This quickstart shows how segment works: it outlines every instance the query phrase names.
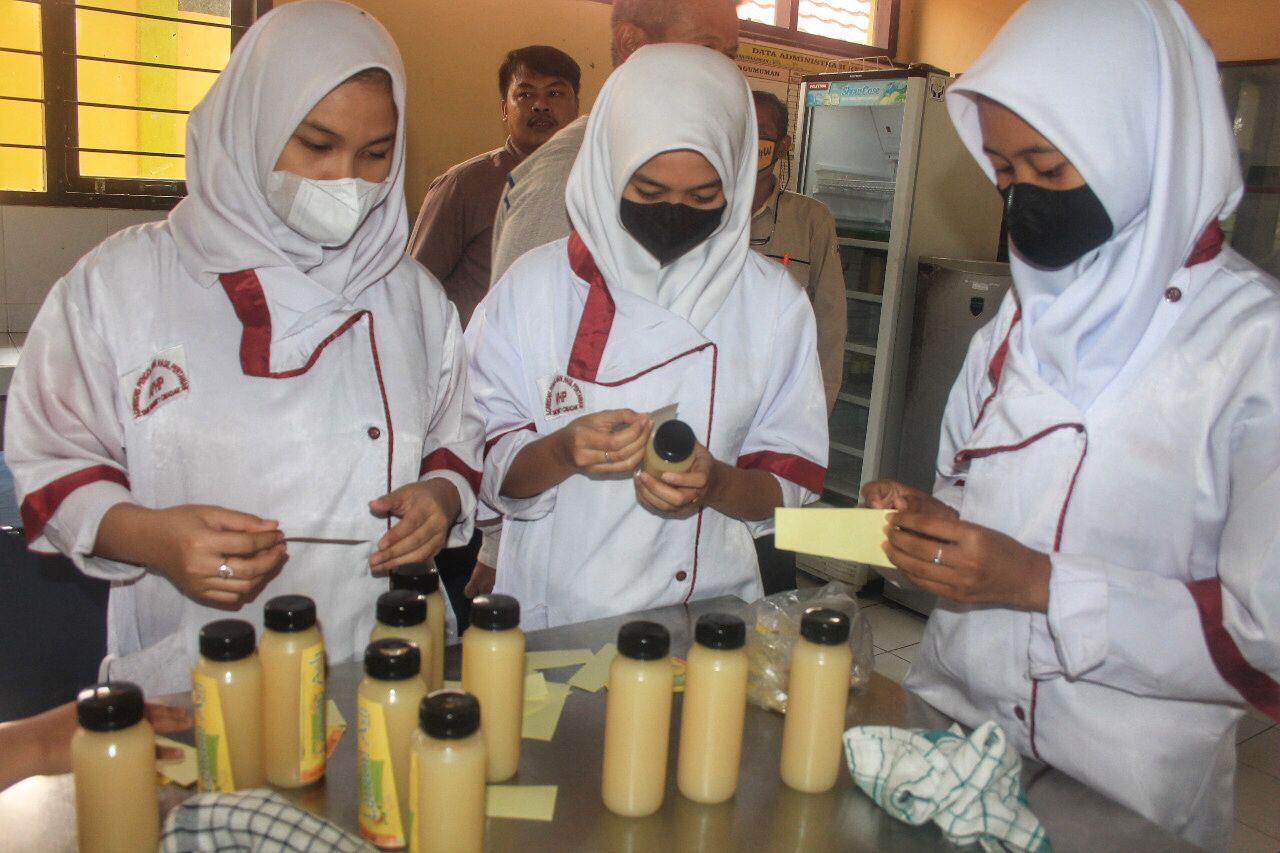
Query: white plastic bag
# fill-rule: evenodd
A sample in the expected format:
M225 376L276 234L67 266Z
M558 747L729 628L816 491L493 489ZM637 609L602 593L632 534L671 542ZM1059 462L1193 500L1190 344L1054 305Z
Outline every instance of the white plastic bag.
M853 688L860 689L868 686L874 666L874 650L869 622L862 614L852 588L844 584L833 582L819 588L786 591L761 599L754 604L749 612L747 650L750 663L749 700L760 707L785 713L787 704L787 688L792 649L798 637L802 613L810 607L822 607L843 612L849 617L851 627L848 643L853 655L849 682Z

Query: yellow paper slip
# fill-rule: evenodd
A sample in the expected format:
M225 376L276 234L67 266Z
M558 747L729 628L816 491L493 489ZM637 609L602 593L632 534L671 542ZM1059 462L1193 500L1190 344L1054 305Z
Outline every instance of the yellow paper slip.
M546 699L548 694L548 684L541 672L534 672L526 674L524 700L527 703L535 703L540 702Z
M582 665L588 662L594 656L590 649L571 649L567 650L539 651L526 653L526 670L535 671Z
M491 785L487 787L486 804L487 817L523 820L549 821L553 819L558 788L554 785L525 786L515 785Z
M155 740L158 747L163 747L179 750L182 754L182 758L175 760L157 760L157 771L168 780L183 787L190 787L196 783L198 776L196 750L191 746L158 735Z
M332 699L328 699L326 703L325 723L326 739L325 751L326 759L331 756L347 727L347 722Z
M888 568L892 566L881 546L885 541L886 517L892 510L861 508L815 508L793 509L780 508L775 511L775 542L777 548L792 551Z
M526 705L522 728L522 738L546 741L553 740L566 701L570 692L570 685L553 682L546 682L547 694L545 699L533 706Z
M589 692L597 692L607 685L609 668L617 653L615 644L610 643L602 648L580 669L576 672L569 682L571 686Z

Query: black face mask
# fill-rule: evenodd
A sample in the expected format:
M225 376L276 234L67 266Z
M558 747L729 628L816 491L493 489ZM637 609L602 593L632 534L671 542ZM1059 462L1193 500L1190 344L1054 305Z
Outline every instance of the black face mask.
M665 267L705 240L718 228L727 205L711 209L699 209L687 205L663 202L651 203L638 203L623 198L620 209L621 222L629 233Z
M1103 204L1087 185L1071 190L1052 190L1026 183L1014 183L1001 192L1005 199L1009 237L1019 253L1037 267L1054 270L1063 268L1105 243L1113 234L1113 224Z

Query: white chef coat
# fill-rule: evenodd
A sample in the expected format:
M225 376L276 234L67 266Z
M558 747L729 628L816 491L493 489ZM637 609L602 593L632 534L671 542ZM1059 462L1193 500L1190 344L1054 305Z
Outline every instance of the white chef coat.
M54 285L32 328L9 393L5 445L21 503L26 536L33 549L62 551L88 574L112 581L104 678L135 680L148 694L187 690L200 626L233 615L261 626L263 603L282 592L314 598L330 661L343 663L362 653L374 622L374 603L388 581L371 575L366 559L394 520L373 517L368 502L418 479L445 478L460 492L461 512L448 544L464 545L470 537L479 479L482 426L467 384L465 351L457 316L438 283L404 252L408 231L403 195L405 86L402 62L391 38L370 15L345 3L315 0L280 7L260 19L242 38L224 70L187 122L187 195L164 223L130 229L107 240ZM344 246L325 249L288 226L266 201L265 189L286 140L320 99L355 73L371 67L387 72L400 119L388 179L377 188L376 205ZM110 507L125 501L156 509L186 504L216 505L278 520L285 536L350 541L358 544L289 543L289 561L255 598L234 612L197 605L155 572L91 556L101 519Z
M466 334L472 362L471 380L487 431L482 500L506 518L495 589L522 601L522 623L528 630L723 595L757 599L762 591L752 537L772 531L772 520L749 524L708 509L682 521L658 517L638 504L630 476L598 480L578 474L532 499L511 499L499 493L513 461L526 445L591 412L623 408L649 413L672 403L716 459L771 472L780 482L786 507L812 502L821 490L827 458L827 434L814 319L808 300L781 265L750 253L738 283L701 333L683 318L639 296L607 285L577 234L528 253L513 266L477 310Z
M105 676L135 680L150 693L186 690L199 627L216 618L246 618L260 626L264 601L278 594L301 593L315 599L330 661L343 662L362 653L374 621L374 602L388 582L371 574L366 559L390 523L369 513L367 502L416 479L442 477L458 487L463 511L450 536L451 547L469 541L479 477L481 425L466 383L465 351L456 313L438 284L408 258L383 285L376 285L295 336L297 351L311 354L291 371L271 371L265 362L271 319L261 307L261 286L252 272L225 277L222 286L201 288L180 265L166 222L130 229L106 241L55 285L30 332L8 396L6 449L22 504L27 539L34 549L62 551L89 575L112 581ZM233 613L196 604L154 572L91 556L101 517L121 501L157 508L209 503L278 520L287 536L359 540L359 545L288 543L290 560L257 597Z
M1011 535L1027 546L1052 555L1048 615L940 601L931 616L906 685L945 713L972 727L995 718L1023 753L1036 756L1201 846L1224 849L1230 840L1236 728L1246 700L1280 720L1280 535L1275 524L1280 500L1280 285L1226 248L1214 259L1179 271L1165 296L1184 310L1146 366L1123 375L1084 413L1053 389L1019 353L1018 302L1010 295L996 318L976 336L945 412L936 494L969 521Z

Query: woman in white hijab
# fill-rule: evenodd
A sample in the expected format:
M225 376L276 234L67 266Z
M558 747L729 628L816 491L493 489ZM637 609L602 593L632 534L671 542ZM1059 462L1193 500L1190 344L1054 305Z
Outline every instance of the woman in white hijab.
M827 437L812 310L783 267L748 251L756 153L755 122L750 89L735 64L712 50L687 44L644 47L612 74L594 108L566 195L574 234L524 255L497 284L468 326L473 382L488 436L483 500L507 519L495 587L522 600L527 626L554 625L724 594L754 599L762 592L751 535L770 530L774 507L806 504L820 492L825 472ZM695 463L689 474L633 475L644 453L655 411L674 405L696 436Z
M460 326L439 285L403 253L408 233L404 200L404 75L397 49L383 28L364 12L343 3L313 0L282 6L251 27L188 123L188 195L163 223L126 230L100 245L54 286L31 330L8 400L6 448L21 499L26 535L33 548L62 551L88 574L111 581L108 652L101 676L138 682L150 693L186 689L200 626L231 611L260 625L264 601L283 592L314 598L331 661L349 660L364 648L374 620L374 601L387 582L374 576L468 539L477 491L481 426L469 391Z
M1219 222L1234 212L1243 187L1212 53L1174 0L1031 0L947 95L951 114L966 144L1007 199L1014 288L995 321L976 336L946 410L934 497L885 481L863 488L869 504L896 508L886 551L916 585L940 596L906 685L969 726L995 718L1020 749L1090 784L1198 845L1224 849L1230 841L1236 729L1247 702L1280 721L1280 305L1276 283L1225 246Z

